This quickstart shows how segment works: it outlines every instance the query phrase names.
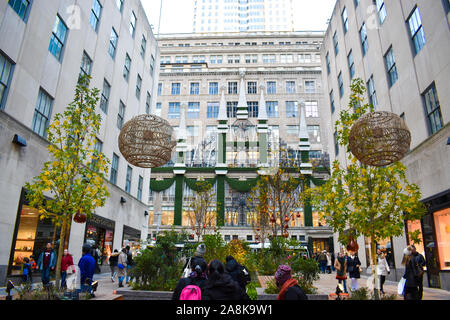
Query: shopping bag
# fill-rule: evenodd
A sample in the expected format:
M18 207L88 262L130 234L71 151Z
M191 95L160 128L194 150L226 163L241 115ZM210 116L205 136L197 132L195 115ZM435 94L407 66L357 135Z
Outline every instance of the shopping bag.
M191 263L191 258L190 258L186 266L186 267L183 272L182 277L182 278L186 278L189 277L190 273L192 272L191 269L190 265Z
M406 279L402 277L398 284L398 293L399 295L403 295L406 282Z

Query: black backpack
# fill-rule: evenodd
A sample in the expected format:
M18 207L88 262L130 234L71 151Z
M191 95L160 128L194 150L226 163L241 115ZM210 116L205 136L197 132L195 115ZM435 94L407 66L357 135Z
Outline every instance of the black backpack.
M251 282L251 278L250 274L248 270L245 266L241 265L239 265L240 273L239 271L238 277L238 281L241 286L244 287L249 283Z
M132 266L134 263L132 256L132 255L131 253L127 253L127 265Z

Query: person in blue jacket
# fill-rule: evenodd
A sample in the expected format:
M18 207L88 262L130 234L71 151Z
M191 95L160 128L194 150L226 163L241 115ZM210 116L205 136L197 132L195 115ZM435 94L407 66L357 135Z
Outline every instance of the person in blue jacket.
M46 250L41 253L38 260L37 266L38 268L41 272L41 277L43 285L46 286L50 281L50 271L54 271L56 264L56 254L52 247L51 243L47 243L46 248Z
M95 270L95 260L91 254L91 248L89 244L84 244L82 250L83 254L79 261L78 265L80 272L81 292L89 292L93 297L91 285L93 277Z

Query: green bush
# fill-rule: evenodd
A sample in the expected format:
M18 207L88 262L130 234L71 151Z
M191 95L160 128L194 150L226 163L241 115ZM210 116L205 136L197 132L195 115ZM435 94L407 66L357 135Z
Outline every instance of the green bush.
M314 281L319 280L320 276L320 270L317 262L313 259L305 259L299 255L290 260L290 265L292 269L294 275L299 275L305 281L312 285Z
M281 289L277 287L275 280L271 280L266 283L266 287L264 291L267 294L278 294L280 290Z
M252 300L257 300L258 296L256 288L259 287L259 282L251 281L253 282L248 283L246 287L247 294L250 298Z
M214 233L216 234L206 235L203 236L203 241L206 247L206 251L204 257L207 263L215 259L220 260L218 261L224 262L226 257L226 244L222 237L222 235L218 232Z
M369 289L366 287L362 287L358 289L351 292L349 299L350 300L370 300L371 297L370 296Z

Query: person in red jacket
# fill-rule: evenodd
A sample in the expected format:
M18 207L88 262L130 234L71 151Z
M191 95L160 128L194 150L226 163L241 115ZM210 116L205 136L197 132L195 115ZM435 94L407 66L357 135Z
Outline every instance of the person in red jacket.
M66 279L67 275L67 271L70 267L73 272L74 272L74 268L72 266L74 265L72 255L71 256L68 252L68 249L64 249L63 258L62 256L61 263L61 288L67 288Z

